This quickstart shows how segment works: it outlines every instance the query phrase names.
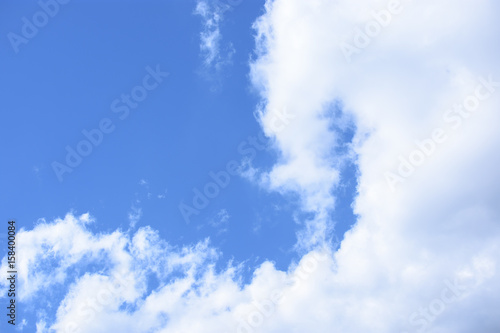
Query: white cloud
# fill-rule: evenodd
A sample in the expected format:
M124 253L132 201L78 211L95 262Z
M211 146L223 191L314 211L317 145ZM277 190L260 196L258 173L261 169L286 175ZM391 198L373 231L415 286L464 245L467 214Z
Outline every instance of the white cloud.
M219 74L223 67L231 63L233 55L235 51L231 43L223 43L220 27L224 16L224 13L228 8L217 5L216 3L205 0L198 0L196 8L194 13L202 18L203 29L200 35L200 51L203 58L205 69L209 71L209 72L213 70L215 74Z
M227 210L225 209L220 209L216 215L215 219L212 219L211 222L211 226L215 227L219 227L226 224L228 221L230 217L230 216Z
M36 323L36 333L41 333L46 332L47 328L46 329L46 324L44 320L41 320Z
M217 235L219 235L228 231L228 230L227 226L230 218L229 212L225 209L220 209L214 217L209 220L209 225L213 228L217 230Z
M495 2L402 1L403 11L348 63L340 47L343 41L351 39L358 29L373 21L373 11L387 10L389 1L327 1L278 0L268 1L266 14L256 23L259 57L252 66L253 81L260 89L265 105L261 119L266 133L276 138L276 147L283 156L269 175L269 186L280 191L295 191L303 197L304 210L315 212L316 218L308 222L299 236L300 244L313 245L315 240L328 239L329 224L323 213L335 207L330 192L338 183L338 166L344 157L331 152L337 139L331 125L337 118L325 116L332 104L340 101L344 111L352 114L358 130L352 146L357 158L360 174L355 210L360 217L355 227L347 234L335 256L336 272L331 279L336 282L319 287L325 293L308 299L320 302L313 312L300 312L291 305L291 318L281 327L286 327L295 318L310 318L292 329L322 332L330 325L342 332L386 332L415 331L419 328L408 323L408 316L438 296L445 279L454 279L463 268L473 283L484 283L457 305L451 306L433 322L435 332L496 331L494 311L481 304L494 302L485 290L499 290L500 279L495 270L499 257L496 251L499 238L498 175L493 166L498 162L499 135L493 124L499 124L500 90L482 103L457 131L449 131L450 125L442 119L445 111L472 93L479 82L478 78L491 75L499 81L498 48L490 42L498 36L499 27L492 13L500 8ZM384 178L384 173L398 167L398 154L407 156L416 148L415 141L428 138L436 127L443 127L451 137L393 193ZM283 131L274 131L269 120L274 110L283 105L291 106L298 119ZM329 308L331 318L316 321L320 308ZM488 263L485 270L472 268L477 260ZM478 307L482 314L472 315Z
M131 228L134 228L137 223L138 222L139 222L142 217L142 209L143 208L132 205L131 210L128 214L129 224Z
M79 217L69 214L63 219L58 219L50 223L42 221L31 231L20 230L18 234L19 254L18 260L20 301L29 302L33 297L45 294L50 288L67 289L67 293L60 304L51 304L57 307L56 317L51 324L47 317L37 323L37 332L63 332L67 331L92 332L104 332L111 327L119 328L124 332L136 332L148 328L161 327L165 316L176 307L175 298L184 300L184 292L189 292L190 297L197 298L205 283L212 283L208 279L221 279L233 274L234 268L229 267L222 275L215 277L211 263L217 257L217 253L208 247L206 240L193 246L176 249L161 240L156 232L147 227L141 228L132 235L125 234L118 230L109 234L94 234L87 229L87 225L93 222L87 213ZM153 293L146 294L148 279L152 274L162 283ZM161 306L151 313L150 305L162 294L170 299L170 304L160 297ZM93 271L77 274L89 263L100 267ZM5 257L2 269L6 269ZM6 282L2 281L3 288L7 286Z
M21 322L16 325L16 330L21 331L22 331L27 324L28 323L26 319L22 319Z

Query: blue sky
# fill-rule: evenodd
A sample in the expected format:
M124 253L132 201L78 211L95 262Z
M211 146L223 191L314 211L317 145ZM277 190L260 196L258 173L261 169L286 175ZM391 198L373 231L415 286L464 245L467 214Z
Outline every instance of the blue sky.
M438 296L445 280L466 276L467 293L476 295L460 304L467 310L482 302L495 303L481 292L498 288L494 267L499 257L494 253L497 232L494 182L497 174L484 163L494 155L496 138L485 142L484 133L495 133L496 83L485 84L485 78L500 77L495 60L499 50L488 43L499 31L490 14L497 5L485 0L485 10L463 4L452 10L448 0L426 12L427 4L404 4L394 9L382 1L363 0L357 8L348 1L244 0L67 1L44 0L37 2L3 1L0 5L0 55L1 124L0 209L3 220L15 219L19 230L20 264L18 329L28 332L69 332L76 321L76 332L105 332L108 328L149 332L298 332L327 332L333 325L343 332L367 331L376 316L381 322L372 332L415 331L435 325L445 332L460 332L452 325L461 311L451 306L431 320L413 314ZM119 272L135 281L92 313L92 321L83 320L76 309L94 289L107 291ZM463 118L463 126L455 129L443 112L459 101L468 111L471 91L475 91L482 113L452 113ZM290 301L269 315L257 305L272 299L272 287L285 293ZM488 333L498 328L486 313L461 324ZM388 312L396 306L398 314L391 319L369 307L371 301ZM45 21L31 37L26 23L45 17ZM370 23L380 28L363 36L371 42L360 45L360 34ZM424 28L412 13L432 16L432 25ZM0 255L5 256L6 227L0 231ZM431 256L434 269L425 277L421 267ZM68 149L81 155L75 165L68 165ZM258 325L250 319L256 308L266 321ZM148 304L157 311L149 320L136 319L148 311ZM479 200L464 199L463 192L481 193ZM51 4L52 15L41 14L43 4ZM433 135L440 128L447 137L442 142ZM404 162L412 168L410 175L401 175ZM468 250L455 251L457 244L469 243ZM447 23L439 19L446 14L455 19ZM392 294L403 295L401 303L393 301ZM483 56L466 49L471 43ZM473 219L480 220L478 228L469 227ZM443 197L449 198L446 207L438 204ZM11 328L2 318L1 331ZM322 313L327 306L338 315ZM421 153L424 163L412 161ZM418 144L425 140L430 153ZM299 280L302 286L287 289ZM471 173L470 180L457 183Z

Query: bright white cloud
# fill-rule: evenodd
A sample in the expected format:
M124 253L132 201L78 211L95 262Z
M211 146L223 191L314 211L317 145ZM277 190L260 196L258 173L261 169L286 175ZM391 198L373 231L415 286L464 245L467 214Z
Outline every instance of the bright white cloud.
M133 234L127 234L117 230L112 233L93 234L87 227L89 223L94 223L88 214L77 217L69 214L64 218L49 223L42 221L31 231L22 230L18 233L19 253L25 254L19 257L20 289L24 291L20 299L25 302L48 294L48 289L56 287L67 292L62 300L46 299L47 304L58 309L54 318L49 318L47 313L40 313L36 332L107 332L114 329L123 332L153 331L158 332L241 332L255 320L251 315L270 316L266 311L275 311L276 305L268 300L282 300L292 289L300 290L300 284L307 280L320 261L326 261L328 256L318 253L312 253L306 263L291 268L290 275L278 271L268 261L255 271L251 285L241 286L241 267L229 264L226 269L217 272L214 267L218 254L206 241L185 248L174 248L159 238L158 233L148 227L141 228ZM159 282L157 288L148 284L148 279L154 275ZM82 268L91 263L95 268L86 270ZM49 267L58 264L45 272L41 267ZM53 279L53 275L60 275L59 279Z
M317 321L318 312L299 312L299 307L291 309L291 319L280 324L293 330L323 332L330 326L341 332L387 332L416 331L425 324L430 331L441 332L495 331L499 329L492 306L482 306L495 303L486 290L499 290L500 278L497 274L499 230L498 189L499 176L493 167L498 161L499 134L493 124L499 124L500 86L472 112L446 113L457 103L466 103L468 96L474 95L482 77L500 81L500 68L495 58L500 50L490 42L498 37L499 27L492 13L499 10L496 2L404 1L395 9L393 1L325 1L277 0L267 2L267 12L256 23L259 57L252 67L252 79L260 88L265 103L261 119L266 133L276 138L276 147L283 157L268 176L271 188L300 193L306 210L316 212L316 218L306 222L306 231L299 235L299 241L303 243L329 238L322 213L333 208L333 200L329 194L338 182L338 161L344 157L331 153L336 141L336 133L329 125L339 120L325 116L333 103L340 101L344 111L353 115L358 130L352 146L357 158L360 176L355 211L360 217L355 227L347 234L335 256L336 272L329 283L317 288L325 294L309 297L310 302L317 301L330 311L330 316ZM383 174L399 169L399 155L408 158L422 140L432 137L433 130L442 128L449 139L432 148L426 140L430 156L393 192ZM439 310L439 295L448 280L463 278L469 292L458 302ZM298 119L283 131L274 131L270 121L273 111L284 105L292 105ZM454 130L445 115L462 118L461 127ZM358 46L350 59L345 59L345 43ZM439 317L431 313L427 319L419 310L426 307L439 313ZM482 84L481 95L488 93L487 85ZM468 99L468 108L473 108L473 100Z

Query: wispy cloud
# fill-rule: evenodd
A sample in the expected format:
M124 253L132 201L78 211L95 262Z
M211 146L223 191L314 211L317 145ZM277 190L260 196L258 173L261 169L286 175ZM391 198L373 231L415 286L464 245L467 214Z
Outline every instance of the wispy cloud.
M217 5L214 1L202 0L198 0L194 13L201 17L203 27L200 36L200 54L203 60L204 69L204 73L210 77L216 79L220 74L224 67L232 63L232 57L235 52L233 45L230 42L224 43L221 32L221 26L226 8Z
M139 203L138 201L137 203L131 206L131 208L128 214L129 224L131 228L134 228L138 222L139 222L142 217L142 208L135 205Z
M217 212L217 213L213 218L209 220L209 225L214 228L218 230L217 234L221 234L227 232L227 225L229 221L230 217L229 213L226 209L222 209Z

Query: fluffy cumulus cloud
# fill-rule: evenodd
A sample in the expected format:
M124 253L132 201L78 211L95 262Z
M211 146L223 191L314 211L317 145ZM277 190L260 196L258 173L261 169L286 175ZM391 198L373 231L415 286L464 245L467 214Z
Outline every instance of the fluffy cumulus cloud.
M308 331L307 324L321 332L332 326L340 332L394 332L427 330L434 332L495 332L500 329L494 311L499 305L491 295L499 291L500 278L497 274L499 230L498 188L499 174L494 170L499 158L500 136L496 128L499 122L500 88L499 48L492 42L500 33L493 13L500 9L494 1L467 2L439 1L293 1L276 0L267 2L266 13L256 23L259 57L252 67L252 78L261 89L265 103L260 118L267 134L274 137L282 159L267 176L270 188L300 193L305 209L316 213L316 218L306 222L306 230L314 232L300 234L302 243L327 238L324 211L332 208L331 189L338 185L338 162L343 158L331 152L339 132L329 124L343 120L327 116L332 104L340 103L343 112L353 116L357 131L351 146L359 168L358 195L353 206L359 217L356 225L345 237L334 257L336 271L325 285L312 287L326 292L317 298L310 293L307 303L315 304L313 313L295 312L295 327L303 325L301 331ZM273 112L287 104L300 119L279 131L273 124ZM318 321L310 320L325 307L329 315Z
M492 0L469 1L277 0L267 2L264 14L255 22L257 57L251 65L251 77L263 97L258 117L266 134L272 138L280 158L270 172L261 174L260 181L271 190L298 194L308 217L297 237L303 256L286 271L279 271L268 261L256 269L250 282L243 285L239 266L228 264L224 270L214 269L218 252L205 242L177 249L162 241L154 230L144 226L132 234L120 232L96 234L88 230L92 217L70 215L52 222L41 221L33 230L19 231L21 302L45 294L52 284L67 288L54 316L46 316L37 324L39 332L252 332L433 332L437 333L498 332L500 241L500 176L498 172L500 137L500 72L498 40L500 29L496 18L500 5ZM328 217L336 203L331 193L342 182L339 171L344 159L354 156L359 169L358 193L353 206L359 220L333 252L327 244L332 226ZM355 122L356 132L348 155L338 153L345 116Z
M277 271L271 263L266 262L254 272L252 284L246 285L241 284L241 267L229 263L225 269L214 269L218 253L205 241L183 248L175 248L161 240L156 232L148 227L141 228L132 234L119 231L97 234L89 231L89 225L95 223L88 214L77 216L70 214L51 222L42 221L32 230L21 230L18 234L19 252L18 265L20 273L19 300L25 303L35 300L47 308L55 307L57 311L52 316L40 309L36 332L108 332L112 330L123 332L243 332L252 330L253 325L262 325L265 317L274 313L277 305L286 299L286 295L295 293L318 266L319 262L328 260L326 253L314 252L290 269L290 275ZM60 300L51 293L53 289L66 291ZM7 283L2 281L1 289L7 288ZM2 269L7 270L5 257Z

